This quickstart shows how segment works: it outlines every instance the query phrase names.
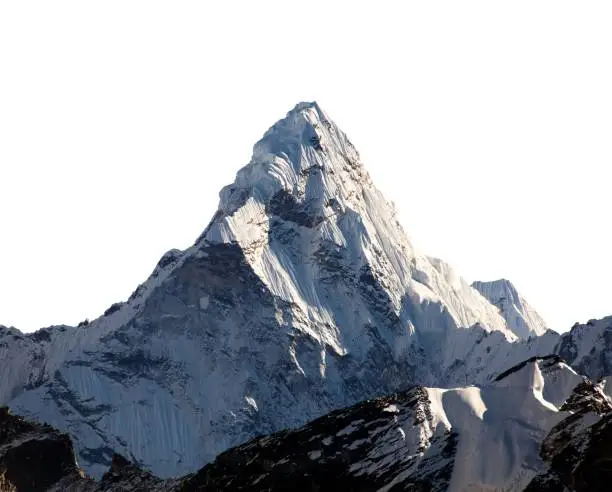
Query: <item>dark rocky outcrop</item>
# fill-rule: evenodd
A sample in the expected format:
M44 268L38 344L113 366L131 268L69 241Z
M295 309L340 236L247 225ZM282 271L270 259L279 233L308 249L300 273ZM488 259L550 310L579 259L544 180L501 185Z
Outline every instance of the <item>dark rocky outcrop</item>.
M79 476L81 472L76 464L73 446L69 436L59 432L47 425L31 423L20 417L12 415L7 407L1 407L0 412L0 491L45 491L65 477L72 476Z
M563 359L557 355L553 354L551 355L530 357L530 358L512 367L498 375L494 380L499 382L511 374L517 372L523 368L528 364L538 361L542 361L546 365L553 365L563 361Z
M119 455L114 455L110 469L103 477L101 481L96 481L86 476L77 464L72 442L68 435L57 431L49 425L30 422L21 417L12 415L7 407L0 407L0 492L71 492L166 491L173 490L180 484L179 480L162 480L143 470Z
M587 380L575 388L573 393L560 410L573 412L553 428L542 444L540 453L547 466L546 470L534 478L525 490L529 492L556 492L561 491L584 492L602 492L610 490L612 481L612 404L601 391L598 386Z
M457 436L453 433L436 436L426 443L433 454L404 438L402 425L407 429L428 425L431 417L428 411L428 398L425 389L417 387L411 390L384 398L366 401L348 409L333 412L297 430L285 431L254 440L223 453L213 462L185 481L180 490L185 492L233 490L360 491L377 490L383 486L393 484L390 490L434 491L447 489L451 474Z

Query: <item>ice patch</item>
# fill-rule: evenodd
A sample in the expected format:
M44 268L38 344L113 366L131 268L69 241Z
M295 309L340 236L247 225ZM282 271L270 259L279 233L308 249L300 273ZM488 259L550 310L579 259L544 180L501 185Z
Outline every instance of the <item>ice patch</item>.
M341 436L350 434L356 430L357 430L359 425L363 423L364 421L363 419L359 419L338 432L337 431L336 436Z
M200 309L205 310L208 308L209 304L209 297L207 296L201 296L199 300Z
M397 406L398 405L392 404L390 405L389 405L384 408L383 407L383 412L395 413L399 413L399 410Z
M320 450L314 450L316 451L311 451L308 456L309 456L310 459L315 460L320 458L322 454L322 451Z
M246 399L247 404L257 411L258 411L258 407L256 402L253 398L249 396L245 396L245 401Z

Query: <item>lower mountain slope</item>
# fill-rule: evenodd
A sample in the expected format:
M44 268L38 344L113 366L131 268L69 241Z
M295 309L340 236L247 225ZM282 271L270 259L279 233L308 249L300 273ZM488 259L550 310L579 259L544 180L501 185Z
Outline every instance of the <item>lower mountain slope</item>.
M450 389L416 387L406 392L362 403L345 410L333 412L295 431L286 431L252 441L222 454L185 483L186 490L284 490L291 487L300 490L388 490L443 491L522 490L544 466L539 450L540 444L554 426L571 414L560 409L585 380L557 358L532 359L511 370L487 386Z
M126 490L192 491L271 490L335 491L340 490L478 491L487 490L571 491L604 490L612 448L610 437L612 405L600 386L577 374L557 356L529 359L504 372L487 385L445 389L416 386L408 390L332 412L301 427L257 438L224 452L196 473L171 480L162 480L115 454L110 468L98 482L88 478L78 469L69 438L44 425L31 424L2 410L0 416L0 490L99 492Z

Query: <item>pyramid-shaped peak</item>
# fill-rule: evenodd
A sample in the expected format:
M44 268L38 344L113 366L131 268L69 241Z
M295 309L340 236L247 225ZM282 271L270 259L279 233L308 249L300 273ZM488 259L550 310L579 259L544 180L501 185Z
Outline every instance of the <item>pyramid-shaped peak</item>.
M299 136L305 131L312 131L323 125L330 126L331 122L329 118L316 102L301 102L288 112L284 118L276 122L264 135L263 140L267 140L273 137L279 137L286 138L291 135Z
M309 102L300 102L291 110L287 113L286 117L277 122L271 129L278 126L281 126L290 122L303 122L316 125L318 123L329 122L329 118L316 101Z
M299 151L310 148L322 153L341 154L357 154L345 135L334 123L316 102L301 102L294 107L285 117L277 122L265 133L263 137L254 147L252 162L264 161L275 155L286 157L291 160L299 159L303 153Z
M346 136L315 103L301 103L273 126L256 146L252 160L239 170L234 183L222 190L220 205L207 229L190 249L165 253L152 274L129 299L82 327L55 327L31 337L17 337L0 327L1 362L12 369L0 378L0 398L39 420L63 423L61 429L79 433L80 460L90 473L102 474L112 457L99 449L112 449L166 477L192 472L229 447L268 432L297 427L314 418L365 399L395 392L413 384L448 387L485 381L506 360L510 364L540 352L550 353L547 343L520 344L497 309L442 261L429 258L411 246L393 207L375 187ZM166 433L149 431L170 423L176 428L170 441ZM83 406L63 405L75 395L83 395Z
M297 224L309 226L319 224L323 220L348 208L355 209L364 208L358 201L363 200L363 188L373 188L370 178L360 162L359 155L344 133L333 123L316 102L305 102L297 105L267 131L259 142L255 144L251 161L237 172L235 182L221 190L219 210L206 234L212 242L236 241L249 227L249 221L255 221L259 223L274 215ZM228 220L239 210L244 210L240 215ZM248 232L249 240L254 237ZM372 189L372 193L379 194Z
M316 101L304 101L296 104L296 105L292 111L297 112L304 111L302 110L315 109L319 111L320 111L320 107Z
M415 250L397 219L395 209L375 187L356 150L347 137L314 101L297 105L269 129L255 146L251 161L237 173L235 182L221 190L219 210L200 239L208 244L231 243L248 252L254 269L273 293L291 302L318 305L320 301L318 278L330 276L329 272L318 272L319 268L355 272L350 282L385 285L379 301L405 333L411 333L421 322L407 321L410 302L444 303L448 310L451 324L466 327L479 323L488 330L502 331L508 339L515 339L497 309L479 295L443 262L422 256ZM299 265L290 264L299 257ZM279 269L285 270L280 274L274 272Z
M328 119L326 115L320 106L316 101L312 101L308 102L301 102L297 104L290 112L289 110L288 116L295 114L306 116L307 115L313 115L317 117L321 120Z

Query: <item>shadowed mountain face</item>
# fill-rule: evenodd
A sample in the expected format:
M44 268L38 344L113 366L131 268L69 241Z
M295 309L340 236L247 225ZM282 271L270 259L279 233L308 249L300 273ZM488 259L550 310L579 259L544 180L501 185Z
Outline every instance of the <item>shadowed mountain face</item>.
M559 337L551 332L530 341L520 340L499 311L446 264L417 252L400 226L394 210L374 186L353 145L316 103L301 103L274 125L254 147L252 161L238 172L234 183L221 191L219 209L194 245L185 251L173 250L164 255L148 280L138 287L127 302L114 305L100 318L80 327L57 326L26 335L12 329L0 328L0 358L8 369L0 373L0 404L8 404L16 413L52 424L73 437L81 466L98 477L110 466L114 450L164 477L191 473L223 451L257 436L301 425L332 410L405 389L412 385L453 386L487 382L490 377L530 356L550 353Z

